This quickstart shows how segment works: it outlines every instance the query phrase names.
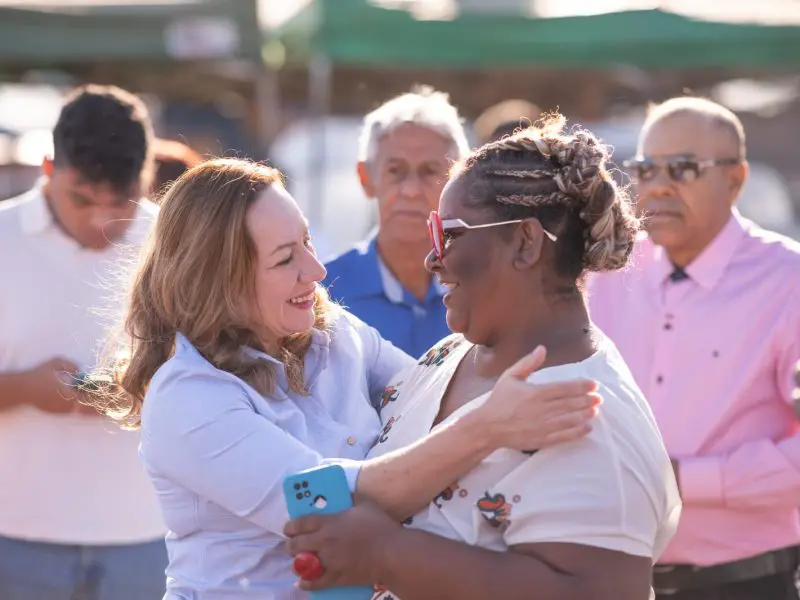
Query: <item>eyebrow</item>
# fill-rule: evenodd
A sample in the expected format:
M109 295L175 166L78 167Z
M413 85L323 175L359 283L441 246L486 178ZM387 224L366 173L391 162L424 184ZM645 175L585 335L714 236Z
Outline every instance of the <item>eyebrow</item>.
M91 198L86 194L74 187L68 189L69 194L75 197L85 200L91 201Z
M275 254L282 250L293 247L297 246L297 241L287 242L282 244L277 247L273 251L270 256ZM308 221L304 218L305 225L304 236L311 236L308 228Z
M271 254L272 255L282 250L293 247L297 245L297 242L288 242L278 246Z
M98 203L90 196L75 188L71 188L67 191L72 197L74 199L85 202L92 205L102 205L102 203ZM133 198L128 193L118 193L114 195L113 204L118 205L124 204L128 202L134 202Z

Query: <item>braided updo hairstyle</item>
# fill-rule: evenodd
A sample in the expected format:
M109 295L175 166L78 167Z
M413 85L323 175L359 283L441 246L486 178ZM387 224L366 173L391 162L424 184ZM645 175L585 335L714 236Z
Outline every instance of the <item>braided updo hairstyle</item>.
M482 146L455 167L451 175L465 181L469 203L474 206L491 208L500 220L537 218L546 230L558 237L555 248L555 267L558 273L577 280L584 271L604 271L620 269L627 264L639 227L628 194L615 184L606 168L609 152L592 133L583 130L565 131L566 118L554 113L539 124L502 139Z

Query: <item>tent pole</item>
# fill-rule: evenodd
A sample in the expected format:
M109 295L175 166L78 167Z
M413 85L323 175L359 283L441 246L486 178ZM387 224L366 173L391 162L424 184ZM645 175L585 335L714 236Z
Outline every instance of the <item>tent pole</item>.
M254 77L255 89L256 126L258 149L261 154L258 160L271 160L270 149L281 128L282 123L281 102L277 71L270 65L262 64L256 64Z
M317 53L312 58L309 67L309 85L312 131L308 138L311 145L309 152L309 182L310 196L308 200L308 217L311 224L317 232L324 228L326 151L327 144L326 135L326 118L330 112L331 80L332 65L329 59L321 53Z

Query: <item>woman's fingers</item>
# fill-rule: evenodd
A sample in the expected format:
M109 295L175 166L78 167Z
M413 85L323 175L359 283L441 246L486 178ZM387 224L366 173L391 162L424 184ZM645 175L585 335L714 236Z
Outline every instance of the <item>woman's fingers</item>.
M523 378L524 372L534 367L541 358L541 354L537 356L529 356L504 374L498 382L488 400L479 409L496 447L524 449L541 447L547 435L558 430L575 426L594 416L594 408L601 402L596 381L580 379L542 384L535 384ZM557 417L575 412L575 422L551 421ZM586 409L592 409L591 414L578 412Z
M298 535L312 533L317 531L325 525L327 515L321 515L313 514L299 517L295 519L288 521L284 527L284 535L291 538Z
M507 437L507 446L528 451L532 448L539 449L567 441L572 441L584 436L591 430L591 422L598 415L600 399L598 395L595 394L566 399L555 408L551 408L545 412L539 412L535 409L519 413L517 427L513 434Z
M548 417L552 417L588 408L597 408L602 402L602 397L596 392L589 393L570 397L561 398L557 400L551 401L546 405L544 414Z
M285 545L285 553L290 556L295 556L302 552L316 552L319 548L319 542L315 534L302 534L292 537L286 540Z
M570 427L559 429L549 434L545 437L545 441L541 446L541 448L549 447L568 442L577 440L586 436L592 429L590 421L583 421L578 424Z
M598 387L598 383L592 380L580 379L575 380L561 381L544 384L540 384L524 383L531 391L536 390L536 394L542 399L548 401L556 401L566 398L580 396L595 392Z
M599 412L597 406L588 406L575 410L571 410L553 415L546 418L546 427L548 431L554 431L578 425L585 422L591 421Z
M539 345L533 351L522 358L504 372L502 377L507 378L512 378L524 381L537 370L541 367L545 360L547 352L544 346Z
M555 443L552 439L560 439L564 432L572 432L568 435L569 439L575 439L569 436L576 433L574 430L583 431L584 434L591 430L591 422L597 414L598 410L597 406L592 406L555 415L547 418L544 424L543 433L545 443L550 444Z

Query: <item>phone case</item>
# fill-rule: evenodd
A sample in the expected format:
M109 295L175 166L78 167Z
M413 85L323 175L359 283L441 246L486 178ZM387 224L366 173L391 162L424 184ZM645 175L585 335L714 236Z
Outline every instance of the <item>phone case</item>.
M345 510L354 506L344 470L339 465L325 465L303 471L286 477L283 486L289 514L292 519L311 514L334 514ZM310 597L314 600L370 600L374 594L374 587L342 587L310 592Z

